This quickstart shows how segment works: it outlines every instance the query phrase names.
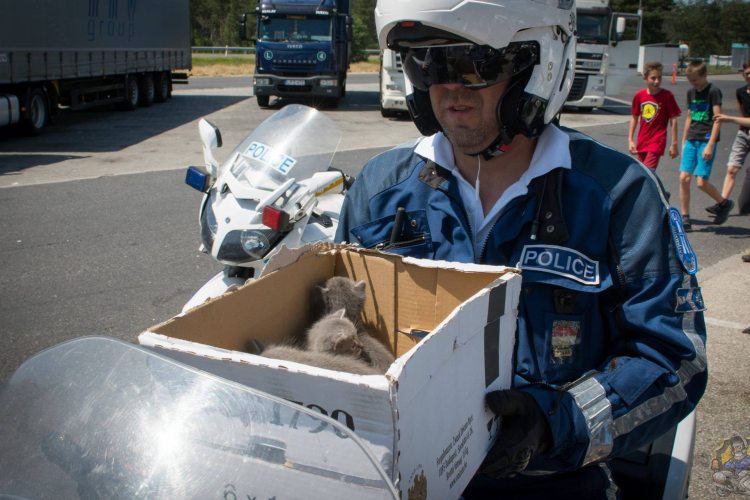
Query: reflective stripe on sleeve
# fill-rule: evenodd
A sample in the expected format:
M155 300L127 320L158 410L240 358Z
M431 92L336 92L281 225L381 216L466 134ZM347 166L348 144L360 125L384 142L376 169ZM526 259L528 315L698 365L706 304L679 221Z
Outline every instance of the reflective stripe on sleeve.
M613 437L612 433L613 421L611 407L604 388L595 378L591 377L574 386L568 391L573 397L585 420L589 442L583 464L585 465L604 458L611 453L613 445Z

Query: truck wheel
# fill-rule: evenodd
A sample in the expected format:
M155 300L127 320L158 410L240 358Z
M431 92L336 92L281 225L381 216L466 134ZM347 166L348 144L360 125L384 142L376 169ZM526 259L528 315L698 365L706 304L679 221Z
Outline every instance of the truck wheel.
M148 107L152 106L155 100L156 90L153 76L150 72L140 76L139 79L139 83L141 95L140 105L144 107Z
M23 128L26 134L33 136L37 136L42 134L49 119L49 111L47 98L44 92L41 88L35 87L28 93L25 105L26 110L24 114L23 123Z
M140 91L137 79L135 75L127 75L125 83L124 94L125 100L121 103L118 104L118 108L125 111L133 111L138 107L140 99Z
M268 95L259 95L255 97L259 106L259 107L264 108L269 106L270 96Z
M154 101L158 103L163 103L169 98L170 90L169 74L166 72L160 72L156 73L154 81L155 89L155 94Z
M341 79L342 82L340 95L342 98L346 96L346 79L345 77Z

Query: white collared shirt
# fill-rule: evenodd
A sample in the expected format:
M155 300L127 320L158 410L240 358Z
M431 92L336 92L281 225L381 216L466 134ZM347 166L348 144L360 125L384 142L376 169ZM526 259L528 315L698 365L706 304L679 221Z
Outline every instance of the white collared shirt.
M421 140L414 152L446 169L451 169L453 175L457 178L462 202L467 211L474 241L475 256L479 256L495 221L508 203L517 197L528 193L528 186L533 179L540 177L559 167L571 169L571 159L569 149L569 137L555 126L550 124L539 137L529 167L515 183L508 187L485 217L481 201L477 196L475 185L464 178L455 163L452 145L442 132Z

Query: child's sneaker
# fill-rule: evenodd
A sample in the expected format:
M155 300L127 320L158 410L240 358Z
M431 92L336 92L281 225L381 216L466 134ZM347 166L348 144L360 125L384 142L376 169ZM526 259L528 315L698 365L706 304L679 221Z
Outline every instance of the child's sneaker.
M692 226L689 215L683 215L682 218L682 222L683 228L686 233L692 232L693 231Z
M714 224L719 225L723 224L727 220L729 215L734 207L734 201L726 199L719 204L719 209L714 220Z
M748 249L746 249L744 253L741 257L742 261L745 262L750 263L750 248Z
M713 205L705 208L706 212L707 212L713 215L717 215L720 209L720 205L721 204L717 203Z

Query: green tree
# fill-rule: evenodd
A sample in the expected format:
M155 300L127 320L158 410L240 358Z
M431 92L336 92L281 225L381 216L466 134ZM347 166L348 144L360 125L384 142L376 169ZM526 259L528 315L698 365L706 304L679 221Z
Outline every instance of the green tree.
M722 36L722 54L731 54L731 43L748 43L750 39L749 31L746 24L750 19L750 3L742 0L723 1L719 22L719 32Z
M247 46L249 42L242 42L239 38L239 15L245 13L251 14L248 18L248 37L255 38L255 22L254 11L256 4L256 0L190 0L191 12L191 43L195 46Z
M691 57L705 57L711 55L727 55L731 53L731 43L748 43L750 36L745 24L750 17L750 4L744 0L689 0L678 1L667 19L666 26L670 41L687 43L690 47Z
M705 56L719 53L721 45L721 35L718 31L721 7L718 2L706 0L697 0L688 2L677 2L667 19L666 26L670 41L686 43L690 46L691 56Z
M379 49L375 25L374 10L375 0L351 0L351 14L355 22L354 27L354 35L355 41L352 48L353 52L356 45L360 50L365 49Z
M353 23L353 40L351 46L351 62L367 61L368 55L364 50L368 48L369 37L364 24L360 18L354 16Z
M643 12L641 35L641 44L645 45L659 43L663 43L668 41L668 35L665 29L665 21L669 13L675 4L673 0L642 0L641 5ZM610 6L614 12L633 13L637 13L639 6L639 0L612 0Z

